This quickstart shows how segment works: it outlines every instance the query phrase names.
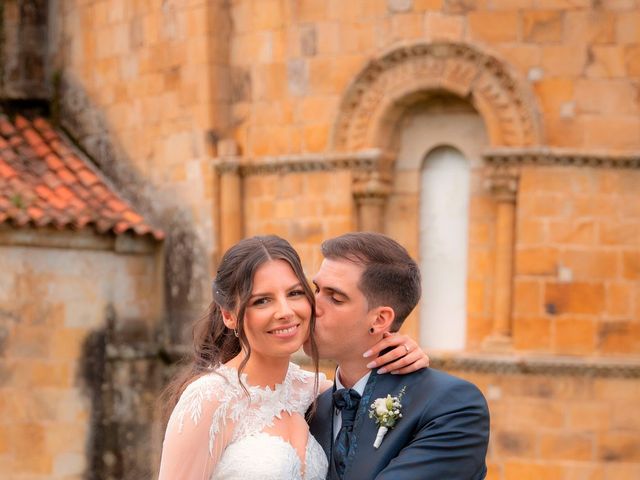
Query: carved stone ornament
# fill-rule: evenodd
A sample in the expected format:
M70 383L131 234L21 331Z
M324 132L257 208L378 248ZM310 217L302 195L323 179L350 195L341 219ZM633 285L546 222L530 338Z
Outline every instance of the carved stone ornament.
M534 96L526 82L522 81L508 68L507 64L471 45L441 42L428 44L422 43L399 47L371 61L351 84L342 100L339 116L333 130L333 146L336 151L355 151L372 147L388 148L380 142L388 141L399 117L416 96L431 91L447 91L464 99L468 98L484 119L492 146L530 146L543 144L542 129Z
M241 169L241 161L240 157L219 157L214 160L214 166L217 172L221 175L231 173L236 174L240 173Z
M496 166L488 168L485 178L485 186L492 194L498 202L504 202L515 203L517 194L519 179L519 168L516 166Z
M387 173L376 170L358 170L354 172L352 190L354 199L358 200L371 199L376 199L385 200L391 192L391 175Z
M640 152L620 153L585 151L575 151L563 149L537 148L530 149L524 148L501 148L488 151L483 154L483 158L488 165L496 167L541 166L560 166L583 167L609 168L640 169Z
M470 354L451 356L444 356L430 355L430 366L447 371L460 371L493 374L518 374L581 377L624 378L640 378L640 364L637 360L621 361L605 359L583 359L577 358L518 356L511 355L505 356Z
M214 160L214 166L219 173L227 172L229 168L238 168L241 176L300 173L305 172L342 170L365 171L375 170L383 159L387 162L383 153L375 148L363 151L350 153L334 153L290 155L263 157L255 159L236 157L219 157Z

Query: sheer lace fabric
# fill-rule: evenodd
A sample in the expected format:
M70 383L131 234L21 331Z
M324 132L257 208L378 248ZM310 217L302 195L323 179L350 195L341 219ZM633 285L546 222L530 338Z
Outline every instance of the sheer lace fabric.
M303 416L314 398L314 376L294 364L290 364L285 380L274 389L249 386L244 374L241 379L249 393L248 397L238 381L237 370L223 366L191 383L184 391L169 420L165 437L160 473L160 480L170 479L174 480L269 479L292 479L307 480L324 479L327 471L327 459L322 449L298 417L294 433L305 437L304 464L298 450L289 442L277 434L281 432L283 415Z

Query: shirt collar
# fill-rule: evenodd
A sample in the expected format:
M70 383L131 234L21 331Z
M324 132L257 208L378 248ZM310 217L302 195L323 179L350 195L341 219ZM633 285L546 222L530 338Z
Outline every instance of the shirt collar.
M371 374L371 371L369 371L354 384L351 388L356 391L362 396L368 380ZM338 366L335 376L336 390L343 388L347 388L340 382L339 375L340 369Z

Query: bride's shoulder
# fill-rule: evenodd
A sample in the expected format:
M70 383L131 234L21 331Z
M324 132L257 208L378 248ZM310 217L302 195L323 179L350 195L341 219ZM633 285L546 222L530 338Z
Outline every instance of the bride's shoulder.
M236 403L234 400L238 395L233 386L225 376L216 370L213 370L196 378L188 384L182 393L173 411L172 416L178 420L181 430L186 418L191 418L194 424L197 425L202 417L214 417L219 414L224 414L228 409L230 405Z
M217 403L229 400L229 397L235 395L235 390L234 385L229 379L225 372L216 369L208 372L194 379L186 386L181 395L178 404L183 404L191 405L207 401L210 403Z
M288 376L295 382L307 384L311 383L311 384L315 383L316 377L316 373L304 369L298 365L294 363L289 364ZM326 376L323 372L318 372L317 377L319 384L326 380Z

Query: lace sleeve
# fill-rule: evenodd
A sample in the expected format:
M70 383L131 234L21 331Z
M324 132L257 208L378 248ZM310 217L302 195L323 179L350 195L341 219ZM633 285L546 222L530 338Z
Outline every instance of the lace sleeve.
M224 380L217 375L211 374L197 379L186 388L172 413L167 426L163 446L159 477L159 480L209 480L215 468L231 438L234 425L227 415L228 403L224 397Z

